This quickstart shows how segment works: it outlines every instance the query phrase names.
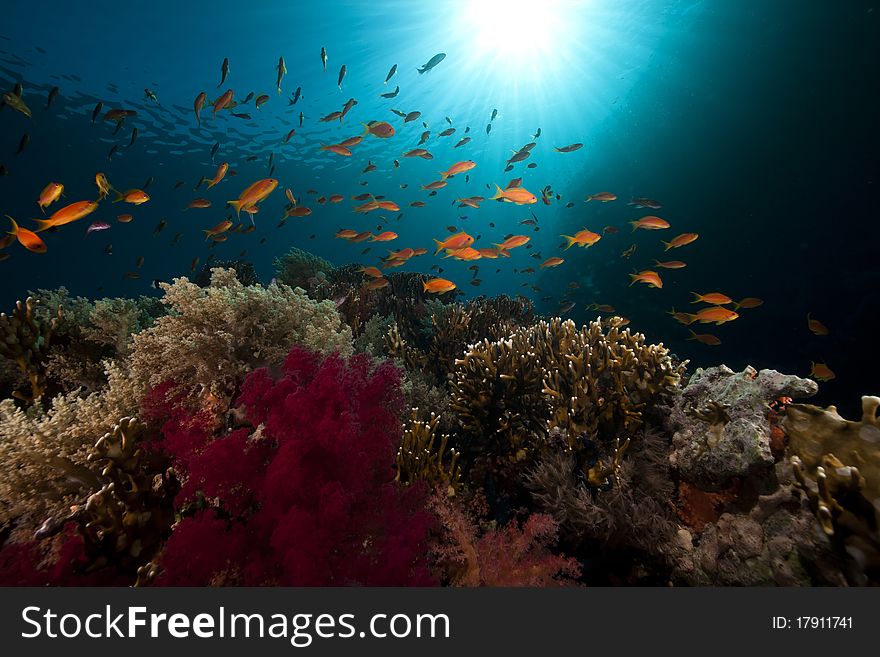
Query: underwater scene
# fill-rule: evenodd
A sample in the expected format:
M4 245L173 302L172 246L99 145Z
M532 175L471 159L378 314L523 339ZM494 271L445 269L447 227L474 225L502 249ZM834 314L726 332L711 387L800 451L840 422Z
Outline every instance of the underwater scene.
M862 586L880 583L880 437L877 333L880 280L877 201L880 32L874 2L710 0L451 0L437 4L405 1L71 3L51 0L5 7L0 34L0 583L8 586Z

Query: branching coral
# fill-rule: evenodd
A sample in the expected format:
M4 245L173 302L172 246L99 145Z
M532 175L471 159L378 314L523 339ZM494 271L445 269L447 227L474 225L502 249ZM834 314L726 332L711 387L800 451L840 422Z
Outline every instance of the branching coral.
M165 294L163 300L174 312L157 320L154 325L135 336L131 359L133 372L143 381L155 386L170 380L194 393L229 400L248 371L259 366L280 364L290 347L295 344L326 353L338 352L345 357L351 353L351 331L343 325L333 302L313 302L302 290L276 284L267 287L242 285L236 278L233 270L213 269L211 287L201 288L184 278L175 279L172 284L162 284Z
M40 398L46 390L45 372L46 360L53 333L61 315L61 308L57 308L57 316L45 321L35 314L36 300L29 296L24 302L18 301L11 315L4 313L0 314L0 356L16 363L17 367L28 379L30 390L26 392L16 390L13 394L16 398L30 403Z
M389 361L374 369L368 355L357 355L346 361L336 356L327 357L295 347L284 362L281 379L273 380L266 368L249 374L238 402L250 425L215 439L194 453L169 445L171 453L188 454L176 466L188 479L178 501L185 502L200 494L213 502L211 507L179 522L157 562L157 583L177 585L237 584L248 585L397 585L430 583L424 556L430 517L424 509L424 486L403 486L394 480L395 451L401 438L399 372ZM192 444L189 433L195 431L199 442L205 433L186 424L172 434L164 427L166 439Z
M615 441L622 431L630 432L642 424L641 413L646 406L663 400L676 390L686 363L675 365L663 345L646 345L643 335L620 330L619 323L612 323L606 331L598 320L580 329L572 322L554 318L514 332L509 338L492 342L486 339L474 345L458 360L452 386L453 404L468 438L475 441L478 450L520 458L529 450L539 445L552 427L564 429L569 449L581 449L585 438Z
M397 480L407 484L423 480L432 488L441 488L453 496L459 483L460 473L457 463L459 455L455 449L447 449L449 436L445 434L438 437L437 433L440 417L432 413L427 421L419 420L419 408L413 408L411 418L404 431L402 442L397 454Z

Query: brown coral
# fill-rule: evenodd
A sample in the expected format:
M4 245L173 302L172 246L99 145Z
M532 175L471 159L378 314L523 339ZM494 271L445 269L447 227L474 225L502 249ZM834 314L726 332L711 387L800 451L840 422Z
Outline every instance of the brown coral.
M433 488L440 488L450 495L454 494L459 483L460 475L457 463L459 455L454 448L448 449L449 435L443 434L438 437L437 433L440 417L432 413L427 421L419 420L419 408L412 408L411 419L405 428L401 445L398 450L396 462L397 471L396 479L405 484L410 484L416 481L424 481Z
M20 371L26 376L30 387L29 392L15 391L12 396L23 401L30 403L40 398L44 393L46 388L45 375L46 359L54 330L61 315L61 308L58 307L56 316L46 321L36 315L35 310L37 303L33 297L28 297L24 302L18 301L11 315L4 313L0 314L0 356L15 362Z

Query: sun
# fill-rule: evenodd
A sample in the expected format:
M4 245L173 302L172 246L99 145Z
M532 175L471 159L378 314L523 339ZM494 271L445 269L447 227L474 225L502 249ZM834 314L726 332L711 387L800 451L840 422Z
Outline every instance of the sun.
M463 26L472 36L473 54L477 59L495 61L509 65L528 63L539 66L550 59L555 51L564 44L568 33L564 0L470 0L464 7Z

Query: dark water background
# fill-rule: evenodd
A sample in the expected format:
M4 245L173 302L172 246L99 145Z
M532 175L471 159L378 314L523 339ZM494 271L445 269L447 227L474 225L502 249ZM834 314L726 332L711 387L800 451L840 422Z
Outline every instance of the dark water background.
M470 264L423 256L402 269L426 272L435 263L468 294L527 293L543 313L554 314L565 299L577 302L568 315L581 323L595 316L586 303L611 304L652 340L664 342L696 366L769 367L806 376L812 361L827 362L838 378L822 385L818 401L857 415L859 395L880 393L877 346L880 267L878 256L878 117L880 113L880 11L869 1L735 0L548 3L523 14L522 21L550 22L554 33L540 47L527 40L504 56L486 49L467 3L259 2L76 4L54 1L5 7L0 35L0 89L22 82L33 119L4 108L0 113L0 161L10 172L0 179L0 210L30 227L40 189L52 179L65 183L68 202L95 197L94 173L102 170L119 189L141 187L151 175L151 202L139 207L105 204L90 218L45 235L50 251L40 257L12 244L0 269L0 308L9 308L30 289L65 286L75 294L92 297L154 294L149 281L188 274L193 257L235 259L244 249L265 282L272 278L272 259L296 245L335 262L375 264L385 248L428 247L452 225L466 230L485 247L511 233L530 234L534 249L516 249L510 259L479 260L481 287L468 286ZM690 309L690 291L761 297L766 303L726 325L693 327L723 339L719 347L697 344L665 311ZM270 152L281 184L255 217L258 230L208 249L200 232L225 218L222 203L267 174ZM549 183L562 201L523 207L486 201L479 210L453 207L453 198L479 194L518 175L536 195ZM197 129L191 102L201 90L212 99L227 87L241 100L250 91L271 96L262 110L240 105L252 121L204 112ZM367 120L390 120L398 131L391 140L367 139L345 160L317 151L318 146L359 134ZM631 232L626 222L649 213L625 205L633 195L659 199L671 230ZM662 272L663 290L629 285L628 273L651 266L654 258L686 260L687 269ZM368 190L399 202L404 216L354 215L350 197ZM347 244L332 238L340 227L374 231L380 225L401 235L389 245ZM477 161L468 183L459 175L433 198L418 189L457 160ZM590 249L559 252L560 233L619 227ZM139 111L114 137L112 123L89 122L97 101ZM290 187L314 213L276 229L284 204L282 188ZM223 160L239 174L210 191L192 189ZM418 143L422 119L430 125L432 162L400 157ZM532 158L503 173L505 160L541 127ZM698 242L664 255L660 241L685 231L700 233ZM343 125L317 122L351 97L359 101ZM306 189L347 195L340 205L317 206ZM565 255L562 267L522 274L550 255ZM830 328L830 336L816 337L806 327L808 311ZM438 51L447 59L424 77L414 71ZM276 95L274 67L283 53L289 71ZM583 204L587 194L614 191L618 202ZM420 120L405 125L389 109L422 111ZM212 199L212 209L181 211L197 195ZM92 220L112 222L111 230L82 237ZM231 61L229 82L217 90L223 57ZM559 155L551 147L583 141L582 150ZM144 255L140 281L123 278ZM57 84L61 95L47 111L46 93ZM161 108L143 99L145 86L157 92ZM341 93L335 83L342 63L349 69ZM517 223L535 212L541 230ZM473 142L453 150L467 125ZM323 74L318 54L324 45L331 55ZM392 101L378 97L399 84L402 92ZM439 139L449 116L458 132ZM304 98L291 107L287 100L299 85ZM136 216L129 225L114 222L121 211ZM25 131L31 140L21 155L14 154ZM399 71L386 87L381 83L395 62ZM494 108L500 110L489 135L484 129ZM280 139L294 126L298 132L287 146ZM619 256L632 243L638 248L630 260ZM152 232L161 218L169 225L156 237ZM426 208L407 208L414 199L426 201ZM109 162L106 153L116 143L119 153ZM216 141L221 145L213 163L209 151ZM379 170L361 174L370 160ZM129 148L132 126L140 133Z

